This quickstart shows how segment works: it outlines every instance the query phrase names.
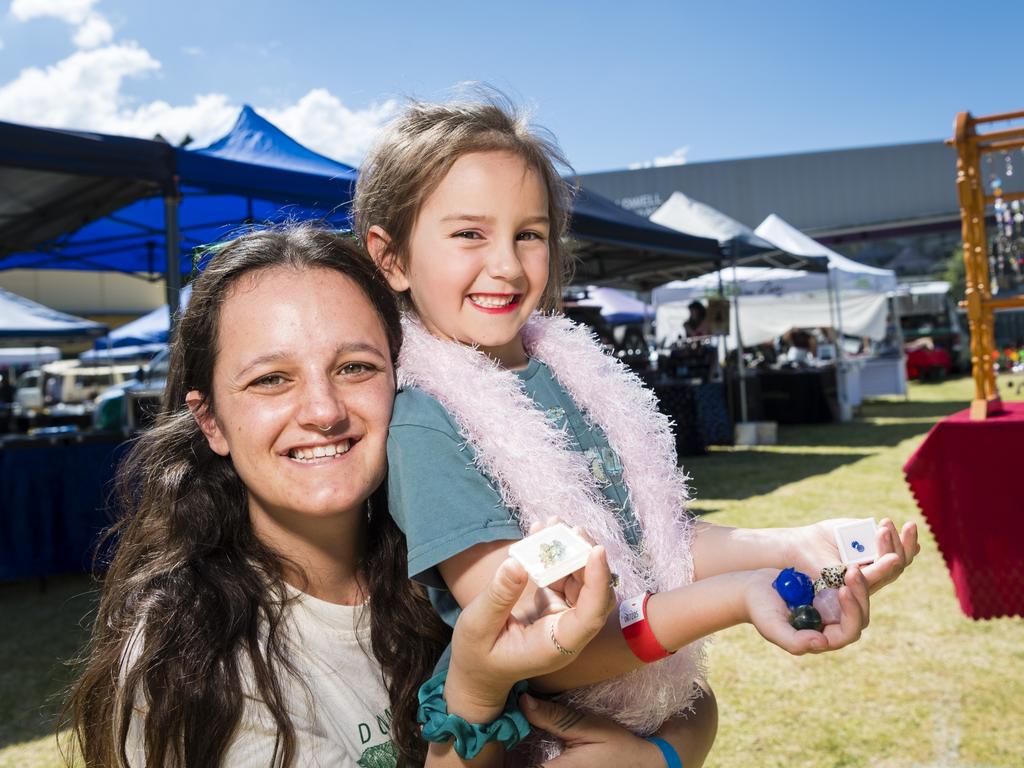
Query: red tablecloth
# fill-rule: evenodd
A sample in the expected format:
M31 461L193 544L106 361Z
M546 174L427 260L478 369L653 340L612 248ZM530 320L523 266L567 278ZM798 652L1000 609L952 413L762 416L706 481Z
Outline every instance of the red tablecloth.
M1024 403L1007 403L1006 412L983 421L971 421L966 410L939 421L903 468L907 481L937 541L951 575L963 612L974 619L1013 615L1024 616Z

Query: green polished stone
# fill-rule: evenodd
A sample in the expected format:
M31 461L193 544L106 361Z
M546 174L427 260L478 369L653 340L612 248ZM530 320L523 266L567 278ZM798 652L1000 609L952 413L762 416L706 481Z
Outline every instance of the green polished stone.
M823 625L822 619L818 611L811 605L803 605L795 609L791 615L790 623L797 630L808 629L821 632Z

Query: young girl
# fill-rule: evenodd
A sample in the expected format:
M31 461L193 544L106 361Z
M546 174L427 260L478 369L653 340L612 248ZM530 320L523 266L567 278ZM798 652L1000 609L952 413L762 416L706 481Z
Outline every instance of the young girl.
M300 227L245 235L219 250L199 277L175 333L163 409L155 428L141 436L121 467L121 500L128 514L117 528L117 550L108 570L85 671L68 706L77 740L87 766L395 766L400 756L409 764L422 764L426 750L416 723L417 691L451 636L418 588L405 577L405 543L376 491L386 471L385 444L394 392L394 362L402 339L397 307L371 261L350 241L336 234ZM548 625L508 624L508 613L527 581L522 567L507 562L456 626L452 672L444 692L448 713L486 724L499 715L514 681L563 666L567 659L550 645ZM588 563L578 608L559 613L552 624L570 643L583 645L601 628L612 605L607 564L598 550ZM593 726L587 736L621 754L636 738ZM464 764L448 745L434 744L427 761L431 766ZM487 747L474 764L501 765L504 751ZM531 717L548 724L564 720L565 714L537 708Z
M531 682L543 691L567 691L572 702L613 717L638 733L653 733L667 718L694 705L702 675L701 636L749 620L768 639L793 653L834 649L856 640L867 621L868 591L895 578L916 552L916 532L911 524L900 534L885 520L877 532L882 557L862 572L852 567L840 592L842 620L820 632L793 629L771 583L782 567L795 566L813 575L839 560L828 523L792 530L743 531L695 523L685 514L686 487L677 465L670 425L637 378L598 349L588 332L560 317L535 313L554 309L561 295L569 194L555 167L562 161L553 143L536 135L504 105L480 103L414 104L391 126L364 163L356 191L355 228L405 304L405 343L399 366L400 385L388 439L390 511L408 538L409 574L428 586L434 607L451 624L530 525L556 515L589 531L607 550L611 569L620 575L619 600L653 592L647 607L647 625L669 658L646 668L630 649L615 617L586 650L568 648L553 634L551 642L574 658L567 667ZM531 620L564 606L546 590L529 589L514 614Z

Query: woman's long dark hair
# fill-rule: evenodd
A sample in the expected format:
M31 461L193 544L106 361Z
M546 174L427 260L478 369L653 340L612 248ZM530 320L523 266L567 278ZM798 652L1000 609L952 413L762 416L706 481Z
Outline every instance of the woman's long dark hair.
M157 425L138 439L118 470L117 498L125 514L112 531L117 548L103 581L103 592L83 672L64 710L88 767L128 765L126 744L133 706L145 701L144 739L147 765L206 768L221 764L243 710L243 661L248 660L255 678L250 684L277 724L277 740L270 766L292 766L296 757L295 730L288 716L280 675L292 673L281 628L282 612L289 599L282 578L284 558L257 539L250 522L246 491L230 460L213 453L184 402L188 391L199 390L205 407L214 410L212 376L217 349L219 308L239 277L274 267L336 270L361 287L382 320L394 361L401 345L401 327L393 296L367 256L346 237L306 225L248 233L223 247L194 282L191 299L177 326L170 352L169 374ZM405 538L389 516L383 489L375 493L361 565L370 596L372 653L380 664L391 702L393 740L406 763L422 762L426 751L415 724L416 694L451 636L420 589L407 578Z

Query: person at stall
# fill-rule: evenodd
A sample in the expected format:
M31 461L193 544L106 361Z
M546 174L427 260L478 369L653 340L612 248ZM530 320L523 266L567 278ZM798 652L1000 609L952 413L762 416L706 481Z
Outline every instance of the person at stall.
M684 323L684 329L687 337L694 337L707 336L709 333L707 308L699 301L694 300L688 305L689 317Z
M570 746L565 758L596 766L661 765L660 750L608 722L576 715L557 704L520 696L516 681L556 670L570 661L549 639L579 651L600 630L614 604L605 552L595 546L584 568L544 593L562 606L535 622L513 620L509 614L528 582L521 564L506 560L450 632L434 613L422 588L406 578L404 539L388 514L382 483L386 470L386 440L402 333L394 300L365 253L341 234L300 227L246 234L218 250L194 284L192 297L175 330L163 406L156 425L137 440L119 470L120 499L127 513L115 529L116 551L107 571L89 652L66 711L86 765L130 767L293 766L502 765L505 747L530 729L526 719L559 735ZM478 744L477 754L464 758L448 738L425 748L417 722L417 709ZM451 637L453 652L447 685L434 700L417 699L417 690ZM482 735L493 726L497 741ZM574 606L564 605L570 586Z

